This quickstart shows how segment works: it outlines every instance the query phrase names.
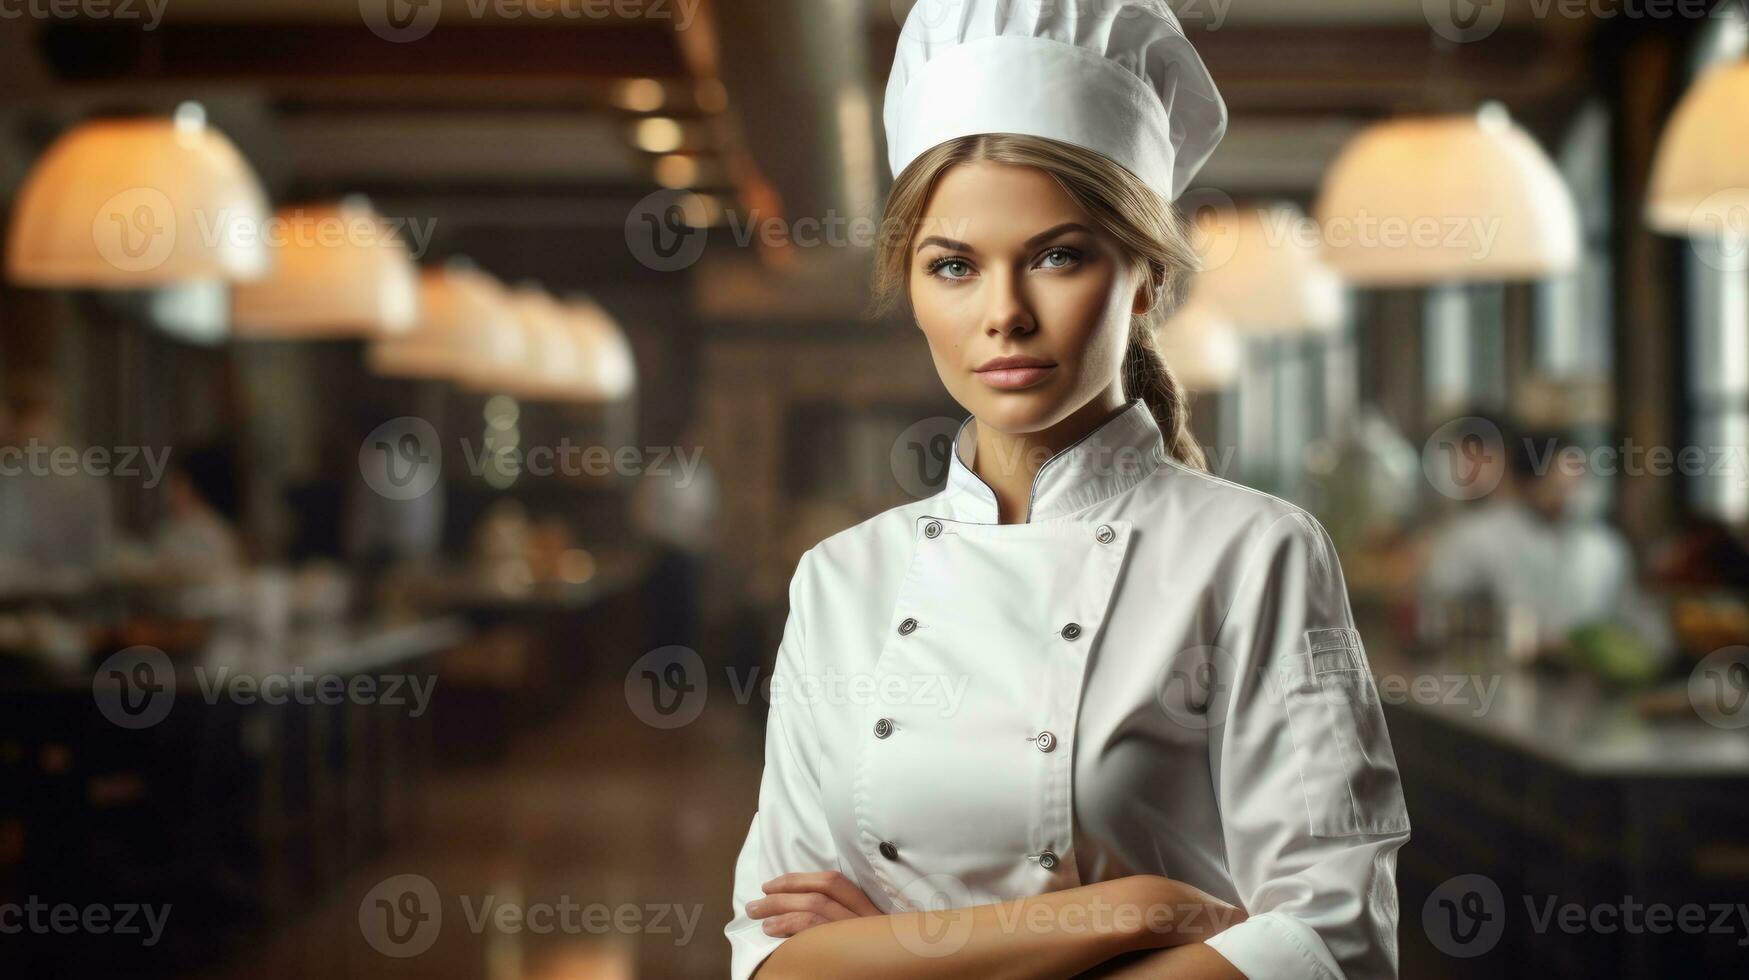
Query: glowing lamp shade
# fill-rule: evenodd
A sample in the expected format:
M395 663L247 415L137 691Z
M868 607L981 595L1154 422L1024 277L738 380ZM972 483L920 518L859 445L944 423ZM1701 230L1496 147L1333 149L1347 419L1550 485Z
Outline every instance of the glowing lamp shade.
M507 383L520 375L526 356L521 325L509 308L502 290L489 276L461 265L425 270L420 277L418 318L410 332L380 337L372 343L367 355L371 369L381 376L453 381L486 387Z
M627 397L635 388L636 372L630 346L621 327L604 308L589 299L574 299L564 306L574 338L580 351L582 367L580 383L572 395L575 400L586 402L613 402Z
M1162 355L1180 382L1192 392L1211 392L1226 388L1236 379L1243 365L1243 345L1240 335L1223 313L1206 302L1189 302L1159 329L1157 336Z
M196 281L251 280L268 270L269 256L252 232L268 214L266 198L253 171L227 138L206 126L201 110L185 106L175 117L92 121L65 134L52 144L26 177L14 202L7 244L7 277L15 284L35 287L136 289Z
M1264 335L1330 331L1341 325L1345 310L1344 284L1323 262L1320 252L1321 236L1316 225L1291 203L1226 211L1208 210L1198 216L1196 240L1203 267L1193 283L1193 295L1221 310L1241 332Z
M350 203L282 208L262 230L274 260L271 275L262 281L238 286L233 295L234 329L237 337L259 339L325 339L378 336L411 330L418 314L419 276L409 252L387 223L362 203Z
M569 319L556 300L538 288L523 286L511 292L510 304L521 324L527 345L525 365L520 378L508 389L509 393L527 400L554 401L572 401L584 375L581 354Z
M1535 279L1568 272L1578 264L1580 229L1577 207L1570 190L1537 142L1496 105L1475 114L1397 119L1367 128L1345 147L1326 177L1315 213L1324 232L1324 259L1349 283L1362 286L1425 286L1449 282Z
M1698 238L1749 235L1749 109L1749 61L1739 61L1718 66L1699 78L1679 104L1661 140L1653 168L1646 210L1647 221L1655 230Z

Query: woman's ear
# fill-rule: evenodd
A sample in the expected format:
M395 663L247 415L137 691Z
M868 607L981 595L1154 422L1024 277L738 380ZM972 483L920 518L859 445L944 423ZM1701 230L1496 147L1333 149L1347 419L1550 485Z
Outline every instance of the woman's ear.
M1145 316L1154 310L1159 292L1159 286L1144 267L1144 276L1137 287L1132 303L1132 312L1136 317Z

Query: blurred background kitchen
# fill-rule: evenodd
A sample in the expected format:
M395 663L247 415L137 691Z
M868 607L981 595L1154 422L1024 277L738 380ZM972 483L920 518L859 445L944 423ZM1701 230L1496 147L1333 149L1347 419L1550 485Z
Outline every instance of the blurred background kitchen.
M957 412L908 320L863 315L887 172L879 111L904 0L0 0L0 210L6 230L0 301L0 976L609 978L721 976L733 861L756 799L767 670L796 558L821 537L938 487ZM1307 506L1336 537L1392 730L1415 827L1399 866L1404 977L1740 977L1749 953L1749 239L1749 35L1740 5L1678 0L1183 0L1174 4L1230 104L1231 132L1182 205L1196 220L1207 270L1164 338L1216 471Z

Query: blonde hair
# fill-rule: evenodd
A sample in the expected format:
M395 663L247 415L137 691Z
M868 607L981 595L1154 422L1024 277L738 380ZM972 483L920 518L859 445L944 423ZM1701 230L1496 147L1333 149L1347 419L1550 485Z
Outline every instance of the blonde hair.
M1206 470L1205 456L1190 433L1188 399L1159 350L1155 334L1157 326L1183 302L1190 278L1199 265L1184 219L1170 203L1126 168L1091 150L1047 138L1010 134L985 134L949 140L923 153L899 174L889 196L878 248L874 287L876 313L891 311L909 287L911 245L934 185L949 168L962 162L983 161L1037 168L1049 174L1103 231L1111 235L1143 276L1150 309L1133 317L1121 372L1125 396L1143 398L1161 429L1168 455L1183 465Z

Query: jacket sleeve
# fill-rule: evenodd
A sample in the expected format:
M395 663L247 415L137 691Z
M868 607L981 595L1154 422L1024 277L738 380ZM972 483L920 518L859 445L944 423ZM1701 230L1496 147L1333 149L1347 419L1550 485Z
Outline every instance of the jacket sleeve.
M746 903L763 896L762 883L785 873L841 869L821 803L818 738L809 704L794 698L773 695L767 722L764 766L757 809L740 852L734 874L732 919L724 929L731 946L731 978L746 980L783 940L764 933L761 921L747 917ZM789 612L775 660L771 685L774 691L794 691L808 670L805 643L807 615L802 603L810 553L804 555L791 582Z
M1399 778L1374 681L1352 619L1340 565L1324 528L1300 511L1278 518L1252 547L1214 646L1230 671L1230 681L1216 695L1225 711L1209 742L1229 869L1249 919L1207 941L1250 980L1293 978L1372 980L1397 977L1395 854L1410 834Z

